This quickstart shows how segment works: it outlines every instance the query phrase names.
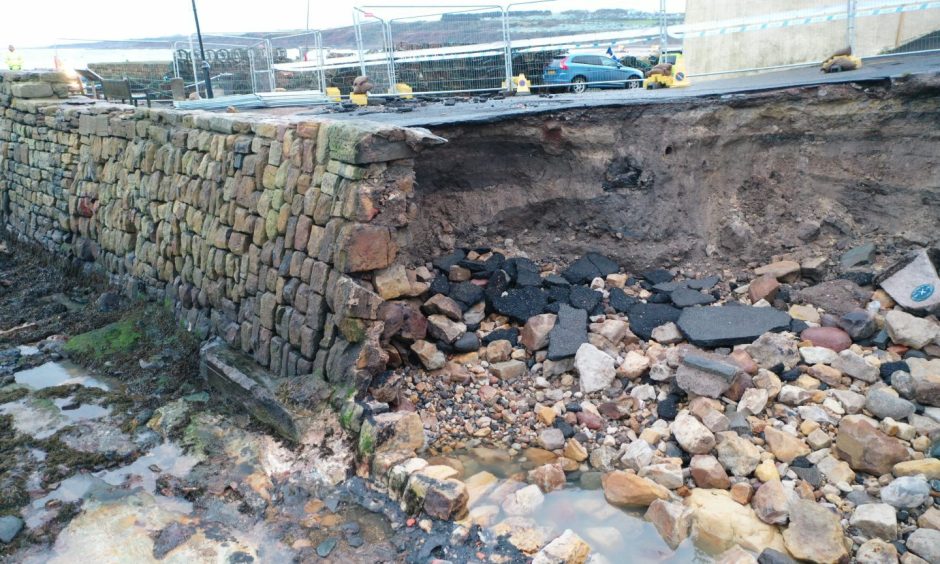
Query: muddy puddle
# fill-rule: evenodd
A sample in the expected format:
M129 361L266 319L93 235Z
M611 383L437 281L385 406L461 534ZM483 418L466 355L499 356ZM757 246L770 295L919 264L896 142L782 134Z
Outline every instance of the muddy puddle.
M26 498L1 512L22 519L23 528L13 546L0 545L0 561L33 562L280 562L322 560L339 562L398 561L409 542L390 543L390 539L404 528L405 516L394 514L394 507L371 498L360 479L354 492L318 480L318 467L351 466L351 454L334 445L328 454L287 447L264 432L248 428L247 419L223 415L206 408L211 394L204 391L168 401L157 409L140 411L109 405L107 398L121 397L123 385L91 373L71 363L55 361L13 373L10 384L0 387L0 416L8 417L16 445L3 453L17 470L15 478ZM87 464L76 464L56 450L63 448ZM49 480L51 469L62 477Z
M102 381L92 376L82 368L68 361L59 361L55 362L48 362L36 367L15 373L15 382L36 390L65 385L76 384L90 388L96 388L109 391L109 386ZM30 356L37 353L24 354L21 346L20 353L24 356ZM39 350L34 347L26 347L30 350Z
M569 528L588 543L599 562L660 562L665 563L712 562L713 558L698 549L687 539L674 551L663 541L653 525L644 519L644 511L618 508L607 503L601 486L600 473L569 473L562 488L544 494L542 501L534 504L530 511L508 510L505 504L506 496L526 485L526 472L545 462L527 459L525 453L512 459L503 451L481 447L449 454L439 462L460 467L471 491L469 523L480 524L486 532L492 535L509 533L536 538L554 538Z

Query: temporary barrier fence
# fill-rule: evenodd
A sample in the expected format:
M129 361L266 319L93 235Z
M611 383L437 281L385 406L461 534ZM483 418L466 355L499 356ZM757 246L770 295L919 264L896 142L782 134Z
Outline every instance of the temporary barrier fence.
M617 69L613 57L624 67L647 70L663 47L680 49L687 40L741 34L743 46L761 44L761 34L797 27L825 25L832 42L853 45L855 54L865 57L940 51L940 0L842 0L806 9L688 24L683 13L667 11L667 0L643 0L631 10L590 9L591 0L585 0L583 9L561 13L557 0L505 4L358 6L353 12L353 26L345 29L314 30L286 35L252 36L203 35L203 41L216 88L229 95L289 90L324 90L331 85L348 94L357 75L366 74L373 84L372 95L399 95L397 84L406 83L414 94L481 93L508 90L523 79L527 88L567 88L572 84L552 82L546 68L557 57L586 55L603 68L578 85L592 87L639 85L639 81L623 78L627 68ZM56 46L56 54L77 51L115 54L111 62L91 62L86 65L105 78L128 78L134 89L151 91L158 98L169 98L169 79L182 77L190 92L204 93L198 39L193 35L178 41L64 42ZM774 70L815 64L819 61L798 59L792 63L775 65L739 65L689 75L703 77ZM153 58L136 52L137 61L131 62L123 57L133 50L154 52Z

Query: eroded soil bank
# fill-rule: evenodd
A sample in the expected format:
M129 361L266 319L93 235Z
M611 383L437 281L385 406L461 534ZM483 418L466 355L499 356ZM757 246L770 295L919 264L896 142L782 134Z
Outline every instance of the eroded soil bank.
M416 161L419 222L415 227L413 254L419 261L457 246L504 244L506 238L534 259L572 259L589 250L601 250L629 268L665 267L704 261L727 267L812 245L827 246L844 239L877 233L922 243L940 234L940 174L936 146L940 130L940 77L922 76L899 82L834 85L672 103L596 108L433 129L449 143L429 150Z

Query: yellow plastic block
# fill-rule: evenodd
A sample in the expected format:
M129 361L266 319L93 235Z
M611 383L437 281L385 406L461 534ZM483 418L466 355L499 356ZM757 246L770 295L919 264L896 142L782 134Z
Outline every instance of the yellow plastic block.
M326 87L326 94L331 101L337 102L341 101L341 90L337 87Z
M355 104L360 106L364 106L368 105L368 96L365 94L359 94L351 93L349 96L351 102L355 103Z
M411 86L405 83L396 83L395 88L396 86L396 91L400 94L405 94L400 98L407 99L414 99L412 94L413 90Z

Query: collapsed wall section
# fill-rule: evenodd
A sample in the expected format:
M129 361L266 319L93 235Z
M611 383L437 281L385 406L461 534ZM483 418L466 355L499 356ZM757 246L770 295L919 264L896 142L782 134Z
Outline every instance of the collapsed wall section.
M55 73L1 73L0 78L0 215L4 227L16 237L110 274L130 292L170 299L190 328L202 335L216 334L282 379L289 399L304 401L308 383L301 376L313 373L346 390L367 385L372 375L384 368L385 355L378 341L384 327L378 314L384 300L369 288L373 272L393 265L412 216L413 160L422 146L442 141L427 133L361 122L296 121L67 101L67 76Z
M434 256L454 247L494 246L514 247L537 260L566 262L595 249L632 270L703 263L710 268L737 267L772 255L841 244L878 235L924 244L940 239L940 163L936 149L940 136L940 75L921 75L890 82L826 85L753 94L561 110L472 124L444 125L432 129L449 143L428 150L416 161L417 203L422 212L410 229L415 243L408 248L419 257Z

